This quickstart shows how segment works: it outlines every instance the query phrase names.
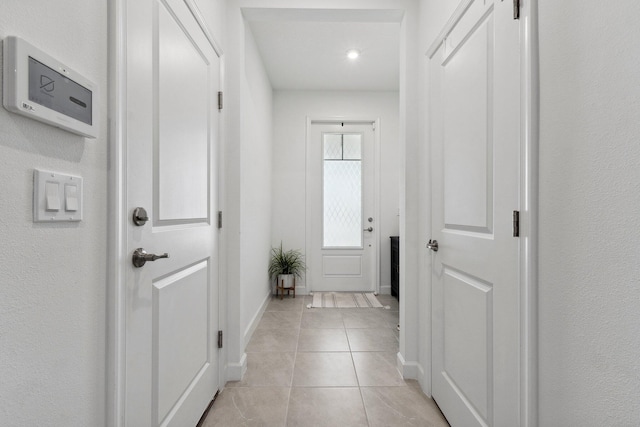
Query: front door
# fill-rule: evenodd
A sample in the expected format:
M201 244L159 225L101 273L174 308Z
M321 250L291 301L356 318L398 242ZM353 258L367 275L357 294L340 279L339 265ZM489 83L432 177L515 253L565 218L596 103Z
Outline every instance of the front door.
M195 426L218 390L218 351L216 341L218 327L217 236L214 219L217 205L217 178L218 114L216 101L219 82L219 59L187 3L182 0L127 0L126 5L126 106L125 126L127 209L127 257L121 261L127 264L125 330L125 425L138 427L153 426ZM140 247L150 254L169 255L138 267L132 266L132 255ZM133 212L136 207L145 208L146 215L140 211L135 222Z
M513 231L513 211L519 209L520 162L520 57L519 21L513 19L513 2L494 0L474 0L462 15L431 59L430 69L433 208L431 238L438 240L439 250L433 253L432 326L432 394L452 427L491 426L513 427L520 425L520 343L519 242Z
M311 122L308 144L307 196L309 200L307 220L308 239L307 244L307 284L312 291L376 291L375 272L375 246L378 229L374 215L374 127L373 123L315 123Z

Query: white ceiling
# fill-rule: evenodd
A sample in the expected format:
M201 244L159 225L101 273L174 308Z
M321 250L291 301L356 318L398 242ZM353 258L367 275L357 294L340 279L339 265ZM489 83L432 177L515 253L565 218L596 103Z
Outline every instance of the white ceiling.
M251 9L242 11L255 39L273 88L277 90L369 90L376 91L399 90L399 38L401 11L387 11L260 9ZM345 55L349 49L357 49L362 53L357 60L349 60Z

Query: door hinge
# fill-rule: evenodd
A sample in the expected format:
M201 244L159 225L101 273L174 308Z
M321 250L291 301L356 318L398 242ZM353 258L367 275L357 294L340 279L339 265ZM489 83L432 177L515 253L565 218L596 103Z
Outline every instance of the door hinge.
M513 0L513 19L515 20L519 20L520 18L520 11L521 1L519 0Z
M519 232L519 224L520 220L519 215L519 211L515 210L513 212L513 237L519 237L520 233Z
M222 227L222 215L223 217L222 211L218 211L217 221L217 225L218 229L221 229Z
M221 110L223 109L223 93L224 92L220 91L218 93L218 109Z
M223 348L223 332L224 331L220 330L218 332L218 347L219 349Z

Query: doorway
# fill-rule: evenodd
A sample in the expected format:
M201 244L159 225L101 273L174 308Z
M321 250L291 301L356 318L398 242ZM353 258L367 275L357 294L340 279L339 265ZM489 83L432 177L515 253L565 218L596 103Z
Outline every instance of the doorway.
M306 249L308 270L306 278L308 288L312 291L332 291L339 292L378 291L378 247L379 235L377 223L375 180L376 174L376 151L375 122L334 122L310 121L307 136L307 164L306 175L307 213L306 218L307 240Z

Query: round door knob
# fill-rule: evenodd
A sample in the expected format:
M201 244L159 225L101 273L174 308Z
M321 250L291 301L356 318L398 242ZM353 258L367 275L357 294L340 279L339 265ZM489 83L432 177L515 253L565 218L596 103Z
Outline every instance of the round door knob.
M370 226L370 227L363 229L363 231L371 232L373 231L373 227Z

